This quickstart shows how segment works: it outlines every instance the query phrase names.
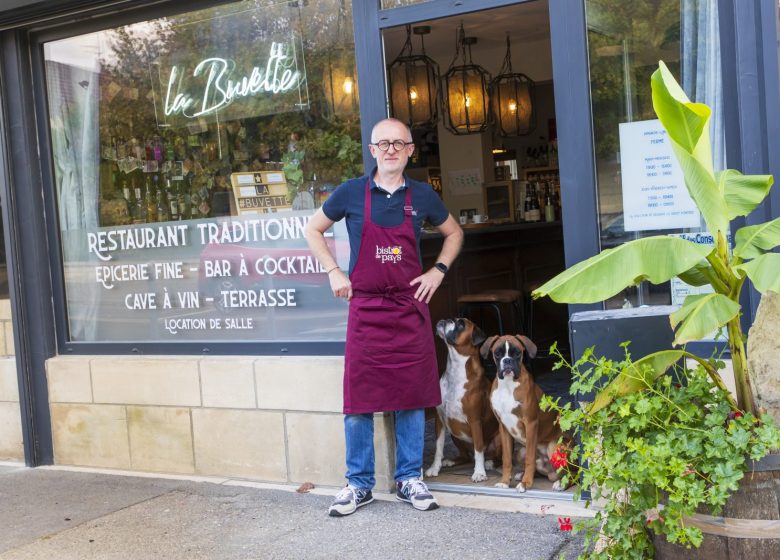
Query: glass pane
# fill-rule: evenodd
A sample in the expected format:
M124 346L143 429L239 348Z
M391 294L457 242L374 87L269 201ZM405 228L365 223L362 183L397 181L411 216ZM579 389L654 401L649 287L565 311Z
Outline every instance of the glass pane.
M382 9L386 9L399 7L411 5L426 2L430 0L382 0L381 7Z
M344 340L347 307L331 295L327 276L307 247L302 230L314 210L343 179L363 173L350 1L323 0L316 2L242 1L45 44L46 75L70 337L74 341L203 341ZM343 225L327 240L345 269L350 255Z
M665 62L692 100L708 104L714 110L710 124L715 170L725 169L725 146L722 87L720 66L717 0L640 0L633 2L618 0L586 0L592 106L602 249L614 247L627 241L653 235L681 235L706 244L709 236L684 184L681 172L652 106L650 78L661 59ZM681 303L687 293L684 284L674 282L657 286L646 283L632 288L606 302L607 308Z

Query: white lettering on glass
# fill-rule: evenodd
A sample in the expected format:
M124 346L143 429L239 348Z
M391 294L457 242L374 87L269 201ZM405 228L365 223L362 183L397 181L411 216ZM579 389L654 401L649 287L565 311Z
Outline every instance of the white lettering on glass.
M192 77L206 76L203 91L196 98L186 93L180 93L181 81L178 68L173 66L168 80L164 109L166 116L178 113L190 118L207 115L226 107L239 98L254 96L260 93L278 94L287 92L300 83L300 71L291 69L295 62L292 48L284 44L272 42L269 57L264 67L254 66L250 73L235 80L231 79L235 64L226 59L215 57L205 58L193 70ZM200 109L195 112L189 112L192 106Z

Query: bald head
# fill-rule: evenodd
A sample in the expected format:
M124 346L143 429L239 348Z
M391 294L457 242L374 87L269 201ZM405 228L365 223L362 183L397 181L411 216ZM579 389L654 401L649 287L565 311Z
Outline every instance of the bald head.
M394 118L386 118L376 123L372 129L371 138L371 142L375 143L383 139L393 140L398 139L408 142L412 142L412 137L410 129L404 122Z

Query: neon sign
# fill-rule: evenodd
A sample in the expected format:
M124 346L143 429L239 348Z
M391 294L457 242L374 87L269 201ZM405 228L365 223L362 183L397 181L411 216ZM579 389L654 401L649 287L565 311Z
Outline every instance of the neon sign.
M294 53L290 47L281 43L272 42L269 57L264 67L254 66L250 73L235 80L231 78L236 65L227 59L212 57L203 60L193 69L192 77L205 76L205 86L200 94L196 96L181 92L181 82L184 76L177 66L172 66L167 85L164 110L166 116L178 114L191 118L195 118L213 113L228 106L238 99L265 94L278 94L288 92L301 82L301 73L293 68L295 64Z

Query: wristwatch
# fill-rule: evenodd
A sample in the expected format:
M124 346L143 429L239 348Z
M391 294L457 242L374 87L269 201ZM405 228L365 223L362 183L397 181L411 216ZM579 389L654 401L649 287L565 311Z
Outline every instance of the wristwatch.
M433 266L441 272L446 275L448 271L448 267L444 264L440 262L436 262Z

